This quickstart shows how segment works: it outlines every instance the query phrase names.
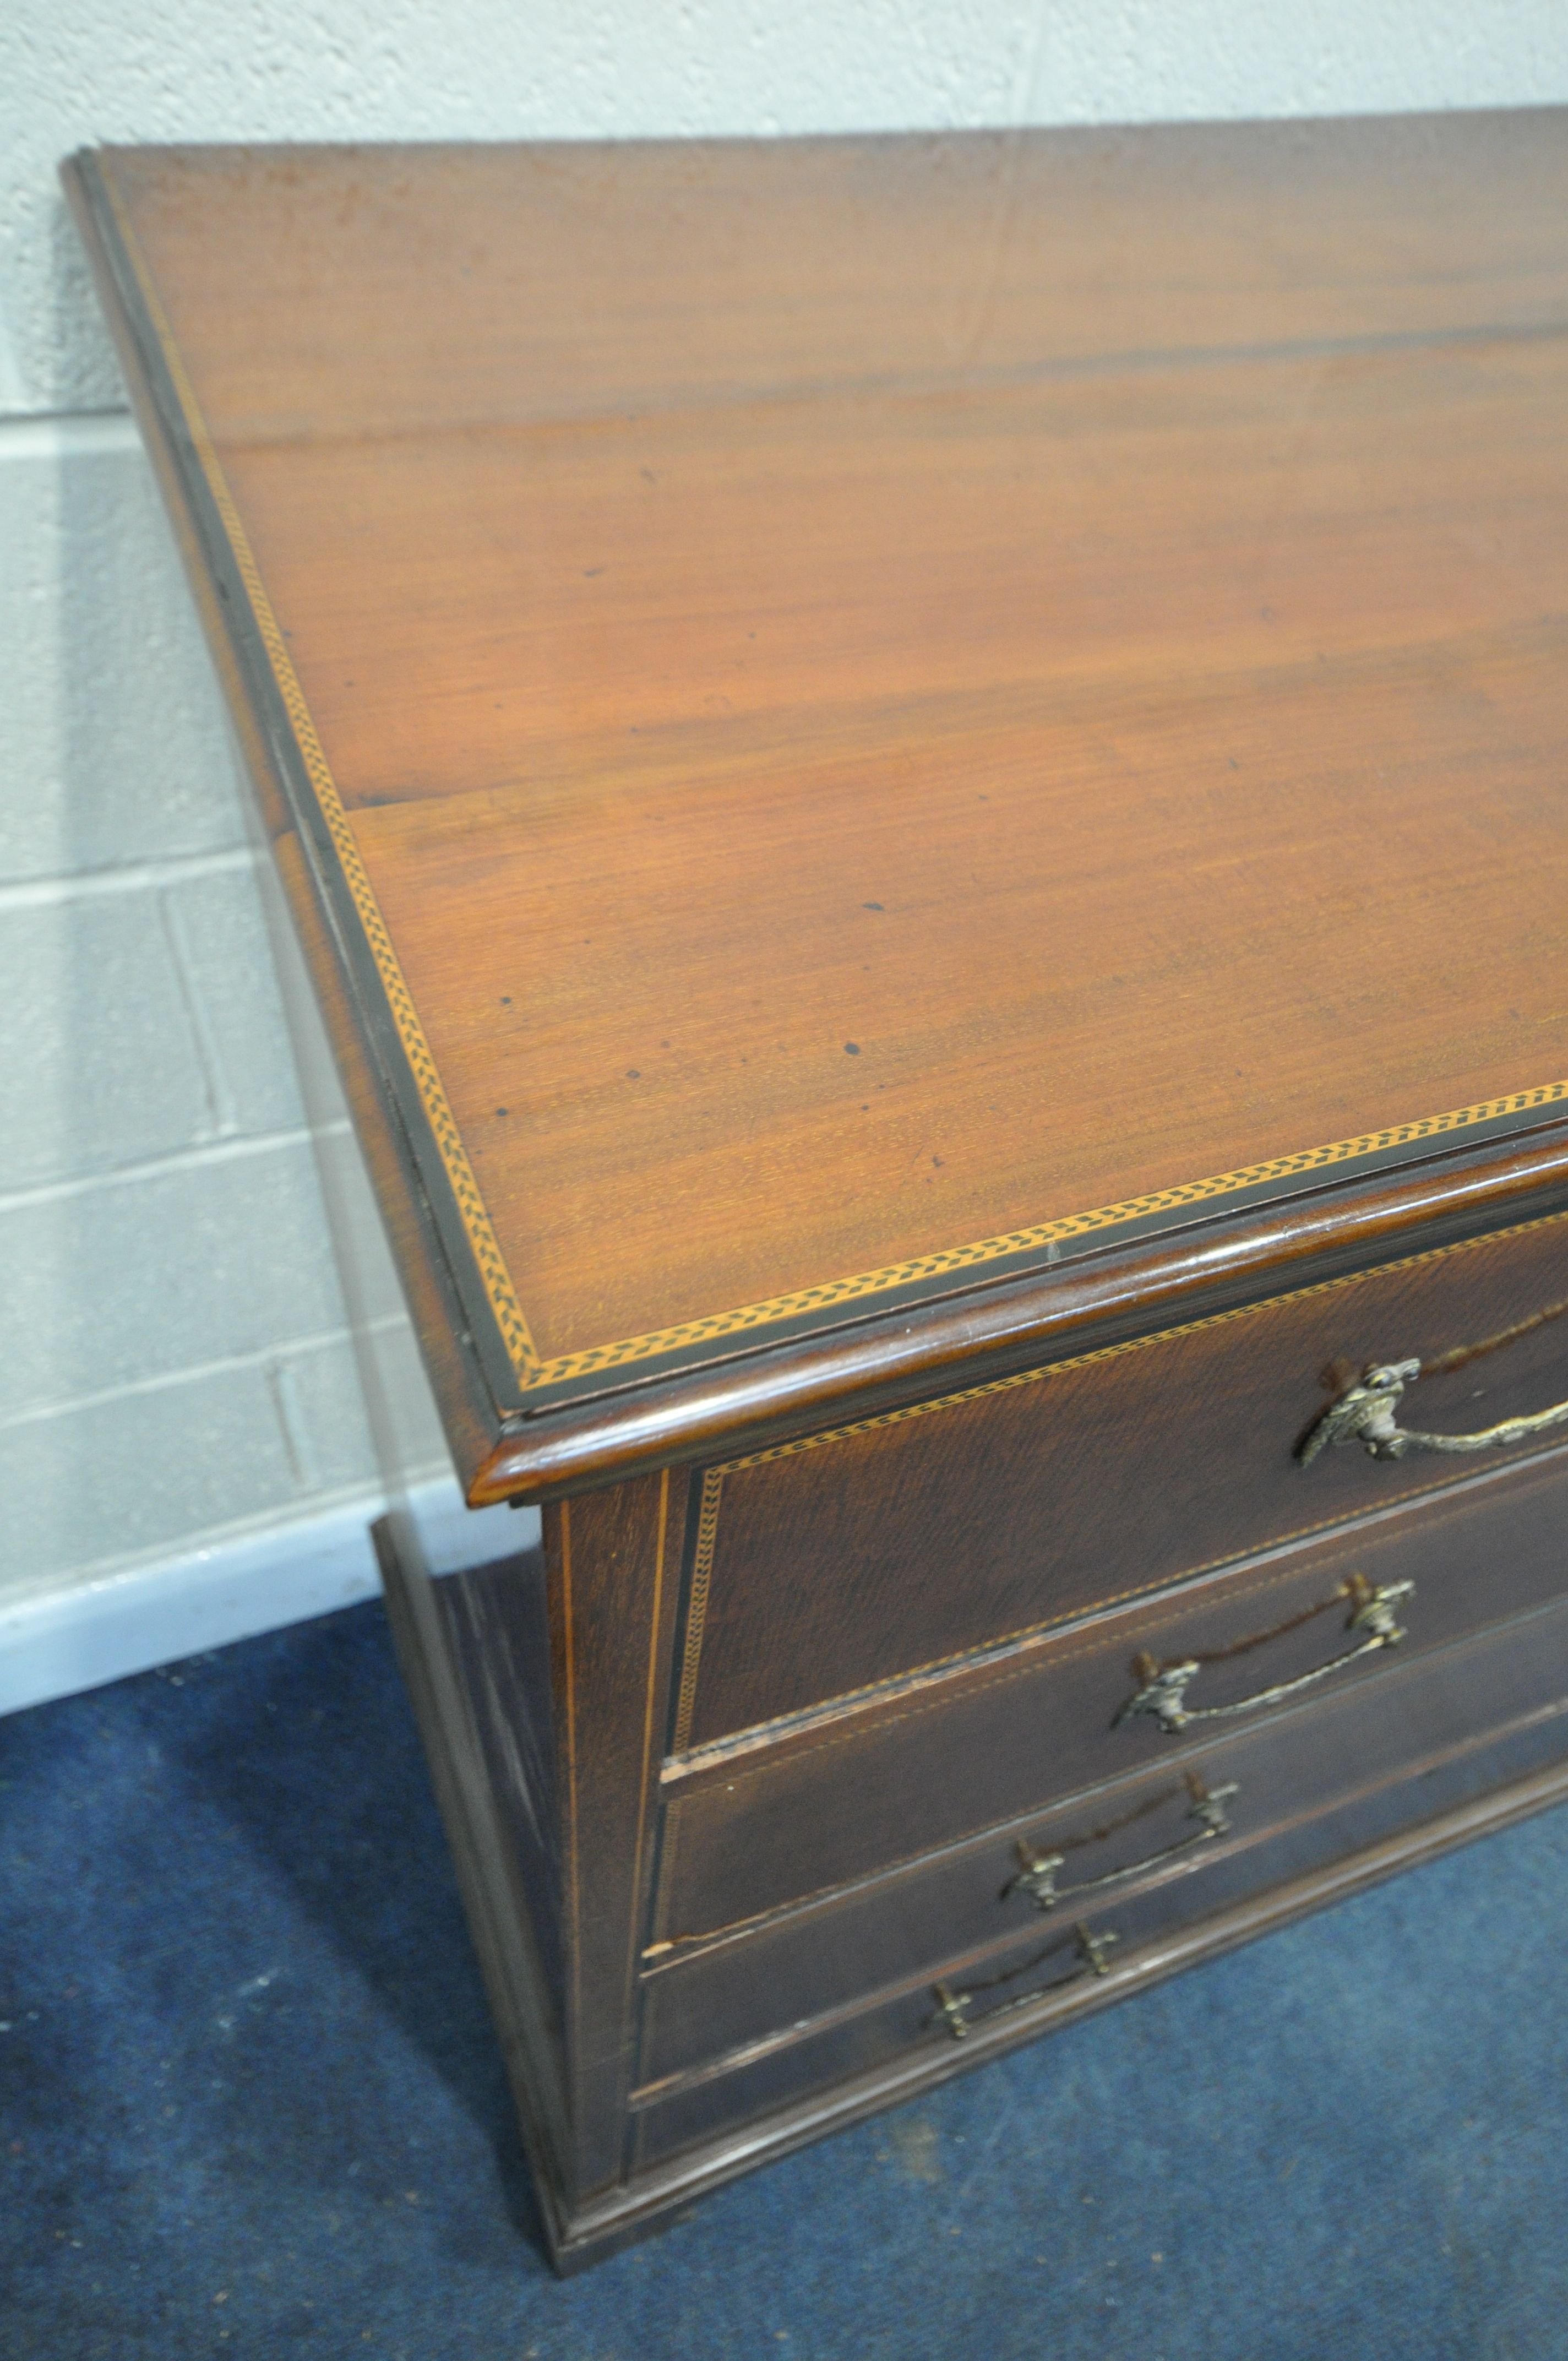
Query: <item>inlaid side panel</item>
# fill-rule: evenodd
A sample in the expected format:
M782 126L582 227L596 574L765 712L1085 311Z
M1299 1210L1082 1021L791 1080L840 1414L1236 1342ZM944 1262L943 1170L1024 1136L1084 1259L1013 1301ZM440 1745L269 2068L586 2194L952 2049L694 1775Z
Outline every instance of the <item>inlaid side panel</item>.
M1303 1434L1350 1376L1371 1361L1436 1356L1525 1321L1568 1297L1568 1216L1559 1215L1381 1267L717 1466L703 1475L674 1737L676 1752L1161 1587L1185 1575L1438 1487L1477 1462L1433 1456L1377 1465L1356 1447L1325 1452L1306 1470L1294 1456ZM1423 1378L1407 1402L1407 1423L1455 1431L1524 1414L1568 1395L1568 1318L1550 1320L1461 1369Z
M614 2182L622 2173L638 2007L637 1975L656 1824L658 1768L668 1710L668 1667L684 1528L684 1488L665 1473L545 1509L543 1530L549 1573L562 1882L568 2094L577 2200Z
M541 1586L538 1552L521 1552L476 1573L432 1580L413 1518L396 1512L373 1527L389 1616L453 1851L465 1905L516 2096L546 2232L554 2245L565 2232L573 2177L573 2135L567 2094L558 1940L559 1891L549 1861L549 1832L531 1830L547 1801L536 1780L541 1741L547 1756L553 1708L549 1681L522 1681L504 1701L501 1732L489 1726L493 1692L474 1680L476 1635L499 1591ZM498 1773L498 1735L515 1755Z
M463 1689L485 1769L490 1798L505 1834L522 1888L557 2027L565 2021L565 1974L561 1938L561 1852L544 1557L537 1548L513 1558L428 1584L429 1610L443 1636L449 1663Z

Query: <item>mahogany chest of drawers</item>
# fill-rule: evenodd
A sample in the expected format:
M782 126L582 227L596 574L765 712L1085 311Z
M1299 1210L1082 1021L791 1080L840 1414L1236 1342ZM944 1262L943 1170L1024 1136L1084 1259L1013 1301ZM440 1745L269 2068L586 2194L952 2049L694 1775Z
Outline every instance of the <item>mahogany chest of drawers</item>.
M1547 113L1303 126L611 147L96 151L66 175L255 779L257 810L315 991L481 1547L444 1572L405 1500L378 1531L389 1597L561 2266L606 2251L718 2180L1568 1789L1568 121Z

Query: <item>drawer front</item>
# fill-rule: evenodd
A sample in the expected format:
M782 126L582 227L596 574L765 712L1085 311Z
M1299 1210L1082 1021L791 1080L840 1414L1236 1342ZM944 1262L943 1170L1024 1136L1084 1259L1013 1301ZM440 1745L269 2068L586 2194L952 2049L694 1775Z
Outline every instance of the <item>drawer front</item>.
M1568 1448L1519 1467L1504 1468L1182 1588L1177 1595L1101 1616L1069 1632L1031 1641L980 1666L949 1674L693 1772L669 1765L655 1941L678 1947L1143 1767L1184 1762L1217 1732L1249 1727L1306 1698L1386 1683L1397 1664L1568 1593ZM1169 1730L1157 1711L1127 1709L1147 1684L1140 1655L1169 1667L1206 1657L1185 1688L1186 1727ZM1414 1588L1388 1604L1404 1635L1396 1648L1368 1646L1369 1626L1347 1629L1357 1605L1341 1587L1354 1576L1372 1594ZM1246 1705L1331 1664L1336 1667L1274 1703Z
M701 1476L674 1738L676 1752L1165 1586L1189 1574L1450 1482L1466 1461L1426 1455L1381 1464L1355 1446L1326 1450L1303 1469L1295 1449L1345 1379L1372 1362L1435 1357L1521 1323L1568 1295L1568 1216L1559 1215L1399 1261L713 1467ZM1568 1395L1568 1320L1545 1323L1464 1369L1424 1376L1405 1402L1406 1422L1456 1431L1528 1413Z
M693 2075L744 2068L768 2050L806 2042L892 1991L901 2038L954 2037L936 1986L968 1996L956 2020L970 2028L997 2008L1093 1971L1085 1938L1114 1938L1116 1954L1251 1897L1568 1754L1568 1601L1398 1668L1376 1692L1349 1693L1206 1748L1186 1779L1141 1776L1069 1807L1021 1818L970 1843L647 1973L641 2084L644 2104ZM1036 1908L1033 1894L1055 1894L1051 1908ZM1195 1812L1192 1785L1210 1800ZM1204 1813L1225 1824L1211 1834Z

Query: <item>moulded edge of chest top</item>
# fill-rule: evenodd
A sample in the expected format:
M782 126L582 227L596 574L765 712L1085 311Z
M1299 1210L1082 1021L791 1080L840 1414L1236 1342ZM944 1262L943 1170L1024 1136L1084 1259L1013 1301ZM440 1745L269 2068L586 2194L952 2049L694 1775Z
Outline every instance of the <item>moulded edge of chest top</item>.
M548 1500L620 1482L663 1466L698 1463L721 1449L749 1448L915 1400L926 1391L1082 1347L1086 1330L1106 1344L1165 1323L1176 1310L1221 1310L1302 1282L1303 1275L1326 1277L1553 1211L1568 1202L1568 1125L1557 1124L1484 1150L1438 1155L1397 1174L1306 1192L1244 1215L1200 1221L1149 1246L1108 1250L806 1338L555 1408L508 1424L469 1480L469 1505Z

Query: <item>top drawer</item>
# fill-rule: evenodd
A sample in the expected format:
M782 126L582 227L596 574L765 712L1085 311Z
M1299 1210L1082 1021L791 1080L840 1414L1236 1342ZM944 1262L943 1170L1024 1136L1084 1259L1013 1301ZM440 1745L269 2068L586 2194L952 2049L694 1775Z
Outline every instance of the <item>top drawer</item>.
M1201 1569L1436 1487L1476 1467L1476 1458L1424 1455L1378 1463L1356 1446L1325 1451L1303 1469L1296 1447L1346 1378L1368 1364L1435 1357L1527 1321L1568 1294L1568 1215L1561 1214L1391 1263L716 1466L703 1473L674 1737L674 1752L1154 1589ZM1425 1376L1400 1409L1404 1424L1456 1433L1535 1411L1568 1394L1568 1320L1543 1323L1458 1371Z

